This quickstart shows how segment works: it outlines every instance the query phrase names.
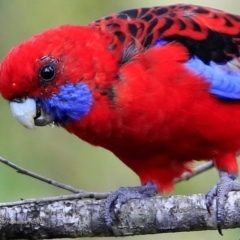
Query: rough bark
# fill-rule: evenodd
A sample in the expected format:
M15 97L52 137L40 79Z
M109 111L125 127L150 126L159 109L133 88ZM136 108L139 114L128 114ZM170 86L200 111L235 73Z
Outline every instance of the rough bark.
M110 234L104 223L103 212L103 200L67 200L50 203L33 203L0 208L0 238L10 239L43 238L66 238L110 236ZM122 206L120 214L115 219L114 232L116 236L123 236L175 232L192 231L211 230L216 229L215 211L215 202L212 208L212 215L207 212L204 202L204 195L200 194L188 196L155 197L151 199L141 200L132 200ZM230 192L225 208L225 220L223 229L240 227L240 192Z

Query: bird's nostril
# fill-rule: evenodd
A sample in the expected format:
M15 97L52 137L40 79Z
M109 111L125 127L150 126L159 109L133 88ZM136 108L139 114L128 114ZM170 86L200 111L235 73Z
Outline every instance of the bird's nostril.
M24 98L20 98L16 97L11 100L12 102L21 103L25 102L26 99Z

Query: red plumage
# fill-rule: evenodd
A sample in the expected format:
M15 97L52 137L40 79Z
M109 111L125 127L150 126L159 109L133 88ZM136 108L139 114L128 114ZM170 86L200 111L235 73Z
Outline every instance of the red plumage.
M30 39L12 50L3 61L0 72L0 93L8 100L32 98L49 98L60 93L61 86L71 83L76 84L80 82L89 86L93 100L90 111L77 121L58 122L62 126L82 139L94 145L101 146L111 151L140 177L142 183L153 181L161 192L172 190L174 179L181 176L184 171L191 169L192 160L213 160L218 170L226 172L230 175L236 175L238 171L236 156L240 149L240 98L228 100L210 92L215 82L209 78L220 78L215 71L222 71L235 76L240 70L239 58L240 38L240 17L218 10L197 6L181 4L163 7L136 9L114 14L96 21L85 27L75 26L63 26L49 30ZM51 81L43 82L39 73L47 55L49 62L56 68L56 75ZM204 75L204 70L200 74L186 65L192 59L197 58L201 66L207 66L211 75Z
M238 173L235 155L240 145L240 140L239 136L240 128L238 121L240 117L240 108L237 107L239 103L233 105L221 102L208 92L209 84L201 78L197 78L180 63L187 59L187 54L182 47L174 44L160 49L152 49L142 55L138 55L138 60L123 67L119 73L121 82L114 84L114 109L107 99L102 99L103 103L94 105L91 112L79 122L69 124L66 129L91 144L103 146L114 153L128 166L137 173L143 183L152 180L158 185L160 191L172 190L174 178L180 177L183 172L188 169L189 164L192 160L213 159L219 168L233 174ZM159 81L159 69L161 69L161 81ZM168 55L167 59L163 61L162 56Z

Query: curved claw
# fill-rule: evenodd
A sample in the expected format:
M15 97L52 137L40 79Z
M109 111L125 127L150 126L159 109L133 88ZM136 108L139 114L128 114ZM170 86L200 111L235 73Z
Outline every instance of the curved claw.
M112 227L114 224L113 219L111 213L112 207L115 218L118 218L118 214L120 213L121 206L129 200L132 199L140 199L149 198L155 196L157 193L157 186L152 182L148 182L147 184L142 186L136 187L122 187L117 190L109 195L105 202L104 211L104 216L105 222L109 231L114 236L114 232Z
M217 185L213 186L205 196L205 203L208 213L211 214L211 212L210 208L212 204L214 199L217 195Z
M240 184L234 181L237 177L237 175L231 175L224 171L220 171L220 179L218 183L212 188L210 190L206 195L205 197L205 201L206 207L209 213L211 213L210 210L210 206L211 208L214 199L216 196L216 212L217 228L220 235L224 235L222 233L222 227L224 220L224 213L225 205L228 193L231 191L240 191Z
M217 223L217 227L219 234L223 236L222 229L222 223Z

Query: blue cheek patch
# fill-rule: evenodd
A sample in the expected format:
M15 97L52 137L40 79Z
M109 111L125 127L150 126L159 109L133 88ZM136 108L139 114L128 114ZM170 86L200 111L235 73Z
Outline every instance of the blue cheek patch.
M240 69L235 70L231 69L231 62L225 64L219 65L212 61L209 65L204 64L202 61L195 56L196 57L192 57L186 64L186 67L194 72L198 75L202 76L208 80L211 84L210 89L210 93L214 95L220 99L236 100L240 100Z
M53 116L55 123L65 124L69 121L79 121L84 115L88 114L91 108L93 101L92 95L90 90L86 84L79 82L81 83L73 84L69 83L60 87L60 92L57 94L53 94L51 98L37 99L37 103L41 106L44 112L48 115Z

